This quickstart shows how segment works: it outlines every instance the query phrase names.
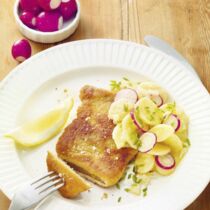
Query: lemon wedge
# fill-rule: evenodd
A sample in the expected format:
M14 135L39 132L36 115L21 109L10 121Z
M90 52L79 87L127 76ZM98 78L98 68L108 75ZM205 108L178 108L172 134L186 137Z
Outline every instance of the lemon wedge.
M51 111L32 121L28 122L17 128L7 134L3 135L6 137L11 138L18 144L24 147L32 147L37 146L51 139L59 133L65 125L66 122L69 116L69 114L73 106L73 100L72 98L67 100L67 99L63 102L57 107Z

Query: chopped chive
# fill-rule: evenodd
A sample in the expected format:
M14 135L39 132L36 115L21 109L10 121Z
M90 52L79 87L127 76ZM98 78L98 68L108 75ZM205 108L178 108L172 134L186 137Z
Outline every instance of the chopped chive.
M122 78L124 79L122 80L129 81L129 79L125 77Z
M118 199L118 203L121 202L122 198L123 197L119 197Z
M137 169L137 167L135 165L133 168L133 172L136 173Z
M118 189L120 189L120 184L118 182L116 185L117 190Z
M128 188L123 189L127 192L130 192L130 189Z
M143 191L143 196L145 197L147 194L147 188L145 188L141 191Z
M103 193L101 200L102 199L107 199L108 197L108 193Z
M120 180L124 180L127 175L127 172L125 172Z
M124 111L127 112L129 111L128 105L124 104Z
M191 144L189 138L187 138L186 141L187 145L190 146Z
M129 174L128 177L129 180L132 176L132 174Z
M140 184L142 180L143 179L140 179L134 174L132 177L133 182L136 184Z

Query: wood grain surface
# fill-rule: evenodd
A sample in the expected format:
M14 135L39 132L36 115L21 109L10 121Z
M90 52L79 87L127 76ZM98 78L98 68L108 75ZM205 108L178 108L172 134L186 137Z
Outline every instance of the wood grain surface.
M160 37L168 42L184 55L196 69L204 85L210 92L210 4L210 0L80 0L81 4L81 21L76 33L69 38L65 42L82 39L99 38L110 38L134 41L138 43L144 43L143 39L145 35L152 34ZM0 80L4 78L18 63L12 59L10 51L13 42L22 37L18 30L13 17L13 10L14 0L1 0L0 5L0 24L1 28L0 37ZM197 199L186 210L210 210L210 184ZM40 44L32 42L33 55L54 45ZM8 210L9 200L0 192L0 210Z

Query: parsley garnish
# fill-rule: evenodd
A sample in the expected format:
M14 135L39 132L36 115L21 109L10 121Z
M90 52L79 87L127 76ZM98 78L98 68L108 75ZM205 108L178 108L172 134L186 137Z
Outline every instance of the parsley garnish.
M118 82L114 80L111 80L110 83L111 90L115 91L119 91L121 88L121 82Z

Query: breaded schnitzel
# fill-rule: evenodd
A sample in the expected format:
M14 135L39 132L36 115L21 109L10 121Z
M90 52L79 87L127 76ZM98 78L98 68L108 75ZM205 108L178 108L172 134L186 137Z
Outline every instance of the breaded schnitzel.
M80 98L82 103L77 112L77 117L65 130L58 142L56 148L58 156L69 164L73 168L85 177L103 187L108 187L117 183L122 177L128 163L133 159L137 152L135 149L127 148L117 149L113 139L112 138L112 132L115 126L112 121L108 119L108 111L110 106L114 99L115 94L109 91L89 86L84 86L80 92Z

